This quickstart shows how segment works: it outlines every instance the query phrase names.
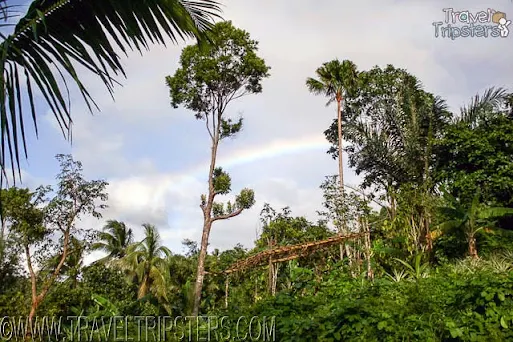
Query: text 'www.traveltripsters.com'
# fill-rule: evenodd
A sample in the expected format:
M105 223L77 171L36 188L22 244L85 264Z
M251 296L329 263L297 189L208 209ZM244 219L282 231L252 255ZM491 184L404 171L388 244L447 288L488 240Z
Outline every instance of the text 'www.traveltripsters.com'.
M179 316L175 317L165 316L125 316L91 317L81 316L45 317L35 317L31 326L26 318L20 317L0 317L0 341L63 341L105 341L109 340L130 342L143 341L276 341L276 322L275 317L243 316L236 318L225 316Z
M454 40L457 38L478 37L487 38L505 38L509 36L509 27L512 21L507 19L506 13L489 8L485 10L474 12L466 10L457 11L452 8L443 8L444 20L433 22L435 33L435 37L448 38Z

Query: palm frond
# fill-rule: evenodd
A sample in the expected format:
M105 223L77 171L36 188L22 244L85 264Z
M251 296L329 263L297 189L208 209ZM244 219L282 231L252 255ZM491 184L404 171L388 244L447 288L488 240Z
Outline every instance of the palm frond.
M335 99L337 95L343 96L347 94L351 94L355 91L357 82L358 72L355 64L349 60L345 60L341 62L337 59L325 63L316 70L317 79L313 78L307 78L306 85L310 92L316 95L323 95L329 98L328 99L327 106L331 104Z
M1 60L0 67L0 114L1 132L0 163L3 182L9 158L14 182L17 170L20 179L20 143L26 159L27 153L24 120L25 116L22 102L25 98L30 105L31 118L37 135L37 113L35 103L35 90L39 91L57 120L64 136L69 138L72 120L70 106L65 95L69 91L65 79L69 77L78 88L90 111L97 106L82 82L74 66L80 65L99 77L112 95L115 82L113 75L125 74L115 47L126 53L127 48L140 51L144 48L148 49L148 43L165 43L165 34L175 43L188 38L195 38L202 42L209 38L206 34L221 11L218 3L214 0L87 0L35 0L31 4L26 14L16 25L13 33L5 38L0 47ZM24 83L26 91L21 90Z
M15 25L11 21L11 19L17 18L20 14L16 9L22 7L19 5L13 5L9 4L7 0L0 0L0 28L4 27L13 26ZM5 37L1 32L0 34L4 39Z
M488 219L497 218L509 215L513 215L513 208L499 207L488 207L490 208L485 208L480 210L477 214L478 219Z
M488 112L493 110L498 109L504 104L507 98L508 94L505 88L500 87L496 88L492 87L484 91L483 95L476 94L468 105L461 108L461 115L458 120L472 125L476 124L479 119Z
M308 78L306 82L306 85L309 91L317 95L326 93L325 92L325 89L324 84L320 81L316 79L312 78Z
M459 229L466 223L461 220L455 219L451 220L449 220L439 224L436 228L441 230L442 232L446 233L452 231L458 230Z

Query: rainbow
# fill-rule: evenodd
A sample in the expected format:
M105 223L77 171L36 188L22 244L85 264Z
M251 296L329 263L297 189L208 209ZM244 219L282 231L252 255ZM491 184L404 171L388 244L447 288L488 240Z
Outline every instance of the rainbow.
M231 167L239 165L249 164L260 160L269 159L286 155L302 153L309 151L327 149L331 146L323 135L313 135L311 136L303 137L298 139L282 140L276 140L263 145L245 148L234 151L227 156L223 156L221 150L221 156L218 160L217 164L224 167Z
M323 135L318 135L303 136L299 138L275 140L263 145L259 145L240 148L230 152L224 156L221 145L220 154L216 164L224 168L228 168L236 166L250 164L258 161L280 157L287 155L298 154L304 153L309 151L322 150L326 151L331 146ZM172 176L169 184L175 183L175 185L182 184L188 180L199 179L205 178L209 165L207 161L203 162Z

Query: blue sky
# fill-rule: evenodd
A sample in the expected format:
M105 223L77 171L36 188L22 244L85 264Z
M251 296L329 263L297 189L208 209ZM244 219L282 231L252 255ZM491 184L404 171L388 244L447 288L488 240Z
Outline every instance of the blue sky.
M433 22L443 20L443 8L478 11L490 8L502 11L513 18L513 2L506 0L484 1L408 1L376 0L361 2L289 0L285 1L255 0L223 0L225 18L249 32L252 38L259 41L260 54L271 67L271 75L263 84L263 93L243 98L231 104L226 114L236 116L242 113L246 125L240 136L221 145L220 158L229 164L247 150L265 150L278 141L296 144L303 140L319 138L335 116L335 107L324 107L326 99L309 94L304 83L322 63L335 58L353 60L360 69L389 64L404 68L421 79L427 90L445 98L455 110L474 95L490 86L511 86L513 47L513 32L506 38L461 38L453 41L434 37ZM182 45L156 46L142 55L133 53L123 60L128 79L120 79L124 87L117 87L114 102L98 81L86 74L84 78L102 111L91 116L76 93L72 94L74 122L72 146L63 139L54 119L43 105L39 106L39 139L29 138L29 159L23 166L25 187L52 183L59 168L53 156L58 153L72 153L76 159L82 161L88 177L106 179L109 183L109 209L105 211L103 220L84 218L80 224L85 227L100 228L106 219L121 219L134 228L139 238L142 232L140 225L145 222L157 224L166 245L176 252L183 252L181 241L185 238L200 240L202 217L199 207L199 197L206 189L207 165L210 147L203 124L194 119L193 113L171 107L164 76L174 74ZM246 186L255 188L257 202L254 208L229 221L217 222L211 232L211 246L223 249L233 247L238 241L249 248L253 243L259 223L258 215L265 201L278 209L289 204L294 215L304 215L315 221L317 210L321 209L322 195L318 187L326 175L337 173L337 163L325 153L326 147L320 145L310 149L299 149L284 155L267 154L266 158L228 166L235 192ZM354 185L360 183L353 171L346 168L346 181Z

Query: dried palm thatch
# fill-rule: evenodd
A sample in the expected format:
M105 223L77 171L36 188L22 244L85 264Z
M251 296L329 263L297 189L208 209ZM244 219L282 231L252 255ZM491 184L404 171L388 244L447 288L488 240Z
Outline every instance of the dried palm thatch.
M301 244L279 247L261 252L257 254L241 260L233 264L227 269L220 273L228 274L263 265L268 264L270 259L272 263L282 262L298 258L302 256L310 254L315 251L341 242L345 240L351 240L365 236L369 232L364 232L360 233L356 233L347 235L337 235L324 240L306 242Z

